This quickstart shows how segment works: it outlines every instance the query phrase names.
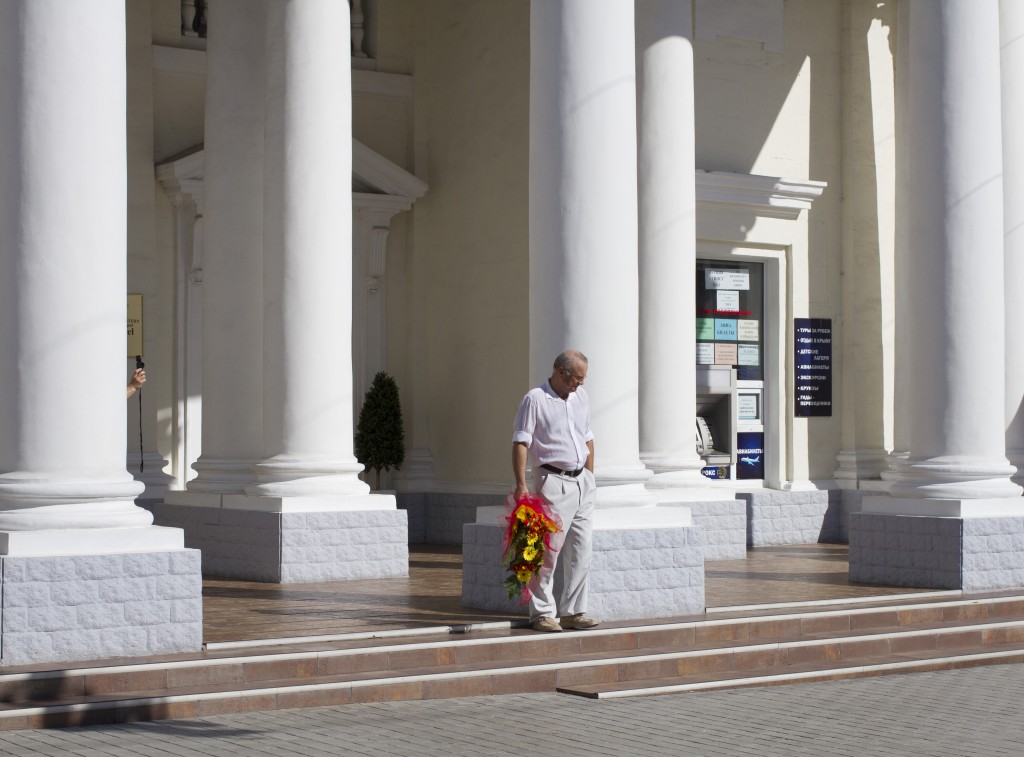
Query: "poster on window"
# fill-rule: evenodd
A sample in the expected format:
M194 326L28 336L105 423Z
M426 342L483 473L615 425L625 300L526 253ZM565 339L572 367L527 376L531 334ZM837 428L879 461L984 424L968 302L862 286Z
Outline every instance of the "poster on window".
M737 437L737 452L736 475L737 479L763 479L765 470L764 461L764 432L738 432Z

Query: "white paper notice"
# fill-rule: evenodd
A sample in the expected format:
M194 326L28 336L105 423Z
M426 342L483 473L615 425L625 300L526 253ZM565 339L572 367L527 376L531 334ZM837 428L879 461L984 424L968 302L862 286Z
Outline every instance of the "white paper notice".
M741 319L737 321L737 339L740 341L759 341L759 321L755 320L745 320Z
M759 345L738 345L738 365L758 366L760 364L759 355Z
M705 269L705 289L712 290L728 289L729 290L749 290L749 271L745 270L723 270Z
M759 396L755 394L744 394L740 393L737 398L738 418L743 421L755 421L759 420L758 402Z
M714 364L719 365L737 365L737 345L734 343L723 343L719 342L714 345Z
M735 312L739 310L740 300L738 291L732 290L717 290L717 304L716 306L718 311Z
M714 345L710 343L696 343L696 363L710 365L714 363Z

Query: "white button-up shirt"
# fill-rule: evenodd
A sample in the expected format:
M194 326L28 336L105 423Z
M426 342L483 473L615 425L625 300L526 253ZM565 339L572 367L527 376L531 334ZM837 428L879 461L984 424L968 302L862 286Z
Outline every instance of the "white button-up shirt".
M583 467L589 455L588 442L594 438L590 425L589 399L582 386L569 394L566 400L561 399L550 386L546 380L543 385L528 392L522 400L515 418L513 441L527 444L534 468L545 464L572 471Z

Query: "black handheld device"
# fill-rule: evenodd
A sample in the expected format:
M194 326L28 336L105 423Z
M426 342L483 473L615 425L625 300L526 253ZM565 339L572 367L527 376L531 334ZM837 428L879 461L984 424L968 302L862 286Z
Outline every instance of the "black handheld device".
M140 355L136 355L135 358L136 369L141 369L145 367L145 365Z

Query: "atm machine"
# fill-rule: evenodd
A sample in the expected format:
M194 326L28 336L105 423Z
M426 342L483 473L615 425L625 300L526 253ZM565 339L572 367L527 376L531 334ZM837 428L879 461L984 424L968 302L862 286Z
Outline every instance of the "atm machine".
M696 439L697 451L704 462L703 475L711 479L732 479L737 460L736 451L736 420L737 384L736 371L732 366L712 365L697 365L696 424Z

